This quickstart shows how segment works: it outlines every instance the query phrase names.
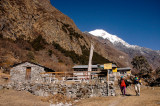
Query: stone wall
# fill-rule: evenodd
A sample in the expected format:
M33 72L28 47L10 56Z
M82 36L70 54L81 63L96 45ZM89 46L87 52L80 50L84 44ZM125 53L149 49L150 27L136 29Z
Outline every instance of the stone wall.
M26 78L26 67L31 67L31 80L29 81L33 82L37 81L41 82L43 79L40 73L45 72L43 67L29 63L30 62L27 62L20 64L14 67L10 70L11 79L9 80L12 82L25 82L26 81L25 76Z
M23 83L17 83L13 82L9 84L4 86L4 88L10 88L16 90L21 91L25 90L30 92L35 95L40 96L49 96L50 94L54 95L57 94L61 94L70 98L77 99L86 98L95 97L99 97L108 96L107 91L107 84L105 83L94 84L82 83L66 84L60 83L62 84L48 84L32 83L27 82ZM115 96L114 88L112 87L113 89L110 90L110 96ZM111 89L111 86L110 87Z

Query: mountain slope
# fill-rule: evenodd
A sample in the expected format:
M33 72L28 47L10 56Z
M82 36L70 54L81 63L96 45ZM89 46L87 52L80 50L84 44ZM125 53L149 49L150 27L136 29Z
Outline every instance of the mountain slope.
M10 67L12 64L23 61L32 61L44 65L57 71L66 71L71 70L71 67L75 64L87 64L88 62L90 43L92 39L95 43L95 48L93 58L93 64L101 64L112 61L112 62L117 63L118 66L128 66L129 63L128 58L123 58L128 56L128 55L115 49L111 47L107 47L97 39L80 31L75 24L72 19L62 13L50 4L49 0L1 0L0 3L0 67ZM118 53L120 54L116 54L116 50Z
M130 60L131 59L135 56L138 55L142 55L146 57L149 62L152 66L154 68L158 68L156 67L160 66L160 55L158 51L156 51L146 48L135 45L131 45L126 42L120 38L115 35L110 34L107 32L101 29L98 29L96 30L88 32L93 35L98 37L102 37L103 39L108 40L118 49L124 52L130 56Z
M1 0L0 3L0 10L1 8L0 17L0 25L1 36L2 34L4 38L9 38L15 40L18 38L21 38L25 40L29 40L31 41L38 37L40 34L45 39L47 43L51 44L53 41L59 44L64 48L71 51L72 50L76 52L78 54L82 54L82 51L80 45L88 47L87 40L86 38L84 41L84 38L82 34L71 19L59 11L50 4L49 0Z

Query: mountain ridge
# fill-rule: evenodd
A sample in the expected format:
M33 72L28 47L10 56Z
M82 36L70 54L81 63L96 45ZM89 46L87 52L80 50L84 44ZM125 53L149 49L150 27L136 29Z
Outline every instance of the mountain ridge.
M95 30L89 32L89 33L95 36L103 37L101 38L107 39L114 44L116 43L120 43L119 42L123 44L123 45L128 47L131 48L135 48L140 46L134 45L130 45L130 44L126 42L122 39L115 35L113 35L102 29L97 29Z
M122 39L115 35L110 34L106 31L101 29L98 29L94 30L89 32L89 33L97 37L103 37L101 38L109 40L117 49L118 49L126 53L130 56L130 58L131 60L134 56L139 55L144 55L147 59L154 69L160 66L159 61L160 63L160 52L158 51L153 50L148 48L142 47L135 45L131 45L126 42Z

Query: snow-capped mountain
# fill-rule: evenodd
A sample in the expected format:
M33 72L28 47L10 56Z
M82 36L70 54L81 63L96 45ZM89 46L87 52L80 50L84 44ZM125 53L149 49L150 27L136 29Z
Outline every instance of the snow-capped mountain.
M127 47L132 48L139 47L135 45L131 45L126 42L120 38L115 35L113 35L102 29L97 29L95 30L89 32L89 33L95 36L105 38L103 39L107 39L114 44L120 43Z
M157 50L157 54L158 52L160 56L160 50Z
M115 35L113 35L102 29L97 29L89 32L90 34L95 36L99 38L99 39L103 39L102 38L108 42L108 40L118 49L123 52L124 52L129 55L130 59L131 59L137 55L142 55L146 57L150 64L152 64L153 68L155 68L159 66L160 66L160 51L155 51L148 48L141 47L136 45L131 45L126 42L122 39Z

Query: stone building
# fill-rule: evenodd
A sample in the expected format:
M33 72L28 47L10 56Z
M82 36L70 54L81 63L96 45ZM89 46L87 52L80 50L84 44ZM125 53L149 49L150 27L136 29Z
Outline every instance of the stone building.
M55 72L55 71L46 67L35 63L29 62L24 62L17 64L13 65L10 71L10 77L11 75L10 80L10 81L17 82L27 82L25 81L37 82L35 81L42 82L43 80L43 75L40 73L47 72Z
M88 72L88 65L74 65L76 66L72 67L74 71L74 75L78 77L77 78L81 79L85 79L89 76L85 76L89 74L87 74ZM91 66L92 72L91 73L92 77L97 76L101 74L102 75L103 73L106 78L107 72L106 74L107 70L104 69L104 65L93 65ZM117 66L114 64L112 64L112 70L110 70L110 74L115 71L116 68L117 70Z
M124 68L117 68L117 71L118 75L131 75L131 68L130 67L126 67Z
M88 71L88 65L75 65L73 68L74 72L74 76L78 76L76 77L80 79L85 79L89 77L87 75ZM116 76L131 75L131 69L130 67L120 68L116 68L118 67L114 64L111 65L112 69L109 70L109 74L113 75L112 74L115 76L116 79ZM106 77L107 75L107 71L108 73L107 69L104 69L104 65L93 65L91 66L92 70L91 74L94 78L94 75L100 77Z

